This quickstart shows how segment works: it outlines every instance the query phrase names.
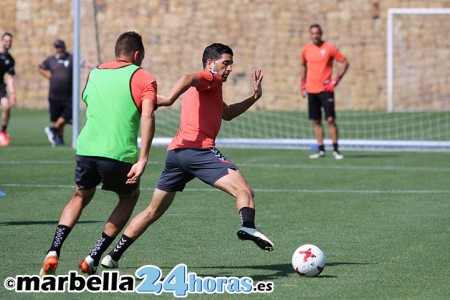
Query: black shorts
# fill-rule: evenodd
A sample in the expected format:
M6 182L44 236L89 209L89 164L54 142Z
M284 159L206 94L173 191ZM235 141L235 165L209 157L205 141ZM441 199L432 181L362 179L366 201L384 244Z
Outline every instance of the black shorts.
M216 181L228 174L228 169L238 170L237 166L220 153L220 151L215 148L187 148L183 149L169 150L167 154L164 169L157 184L158 189L168 192L174 192L183 190L187 182L195 178L198 178L204 182L213 186Z
M79 189L89 189L94 188L102 182L103 182L102 189L116 192L117 194L124 195L128 195L130 194L139 187L139 182L136 184L126 184L128 174L133 164L102 157L96 157L76 155L75 181Z
M72 98L68 98L63 100L49 98L49 103L50 121L52 122L56 122L59 117L61 117L65 119L67 123L72 123Z
M322 106L324 111L326 118L331 117L336 118L335 110L334 93L326 92L319 93L308 93L308 104L309 120L322 120Z
M0 99L2 98L6 98L8 97L7 93L6 84L0 84Z

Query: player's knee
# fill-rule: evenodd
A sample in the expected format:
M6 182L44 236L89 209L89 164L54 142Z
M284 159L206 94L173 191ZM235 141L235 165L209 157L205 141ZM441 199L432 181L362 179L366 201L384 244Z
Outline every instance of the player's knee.
M147 223L152 223L160 218L164 213L164 211L159 210L154 208L154 207L149 206L146 210L143 211L144 217Z
M332 117L328 117L327 119L327 123L330 125L335 125L335 119Z
M244 195L249 198L252 199L254 198L254 194L255 194L253 190L248 186L243 186L238 189L236 193L236 197L238 197L238 195Z
M70 201L75 204L80 205L84 208L85 207L89 204L92 197L88 197L84 194L79 191L76 191L72 197Z
M11 107L8 101L2 101L2 106L1 104L2 110L6 113L8 113L10 111Z

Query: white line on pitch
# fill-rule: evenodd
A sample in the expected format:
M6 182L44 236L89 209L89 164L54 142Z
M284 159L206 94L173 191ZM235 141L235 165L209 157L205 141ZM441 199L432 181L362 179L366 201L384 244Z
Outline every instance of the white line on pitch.
M254 192L273 193L339 193L351 193L374 194L450 194L450 190L341 190L331 189L327 190L319 189L318 190L312 189L274 189L254 188ZM1 184L0 186L5 187L11 187L34 188L68 188L72 189L75 187L72 185L58 185L36 184L14 184L8 183L6 184ZM190 192L218 192L219 190L212 188L187 188L183 191ZM147 190L151 191L155 188L142 188L141 186L141 190Z
M450 172L450 168L443 167L407 167L385 166L344 166L336 165L332 166L328 165L304 164L292 164L288 165L278 164L260 164L238 163L238 166L244 167L265 168L272 169L270 168L293 169L321 169L352 170L377 170L400 171L413 171ZM37 161L29 160L15 160L13 161L0 161L0 165L30 164L75 164L75 161L71 161L63 160L59 161L51 160L35 160ZM150 165L163 165L163 162L151 161L147 163Z

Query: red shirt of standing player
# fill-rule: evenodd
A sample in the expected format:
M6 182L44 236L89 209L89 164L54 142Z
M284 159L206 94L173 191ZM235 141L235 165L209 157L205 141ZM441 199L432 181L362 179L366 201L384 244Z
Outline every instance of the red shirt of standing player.
M333 156L337 159L342 159L343 155L338 151L338 129L335 120L336 116L335 112L334 89L347 71L349 63L345 56L333 45L322 40L322 30L319 24L314 24L310 26L310 33L312 42L308 43L302 50L302 60L301 77L302 83L301 87L302 97L308 96L308 107L309 119L313 120L314 133L319 147L318 152L309 157L315 159L325 157L325 148L323 143L324 137L322 122L322 107L325 114L325 118L328 124L329 132L333 145ZM336 78L332 79L333 67L334 60L338 61L341 65Z

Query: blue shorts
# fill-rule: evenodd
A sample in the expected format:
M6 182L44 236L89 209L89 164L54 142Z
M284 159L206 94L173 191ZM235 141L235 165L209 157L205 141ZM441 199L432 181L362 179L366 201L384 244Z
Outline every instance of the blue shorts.
M135 190L139 188L139 182L136 184L125 184L128 178L127 176L133 164L107 158L76 155L75 181L79 189L89 189L94 188L102 182L103 182L102 190L106 190L113 191L120 195L129 195Z
M169 192L183 191L186 183L195 178L198 178L209 185L213 186L216 181L228 174L228 169L238 170L237 166L220 153L220 151L215 148L185 148L181 149L169 150L167 154L164 169L157 184L157 188L164 191Z

